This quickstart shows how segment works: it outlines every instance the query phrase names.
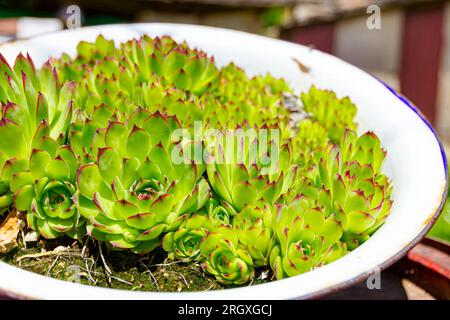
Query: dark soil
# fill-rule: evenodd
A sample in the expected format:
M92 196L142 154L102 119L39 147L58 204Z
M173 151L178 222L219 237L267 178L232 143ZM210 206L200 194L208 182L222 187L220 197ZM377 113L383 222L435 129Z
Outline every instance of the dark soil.
M167 259L167 254L161 249L157 249L146 255L137 255L127 251L119 251L109 250L104 244L100 251L99 244L92 239L87 240L83 243L67 238L51 240L40 239L36 242L27 242L25 246L21 237L18 237L19 246L6 254L0 254L0 260L23 269L58 279L90 285L121 289L145 291L201 291L222 289L226 287L221 285L212 277L204 273L198 263L182 263L178 261L171 261ZM260 271L251 285L268 281L260 279Z

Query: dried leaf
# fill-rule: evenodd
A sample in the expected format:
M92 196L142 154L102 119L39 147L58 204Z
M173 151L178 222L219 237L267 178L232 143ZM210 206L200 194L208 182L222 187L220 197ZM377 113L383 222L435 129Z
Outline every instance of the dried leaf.
M310 67L307 66L301 62L297 59L296 58L292 58L295 63L296 63L300 70L304 73L309 74L311 70Z
M17 247L18 243L17 242L17 238L20 231L20 226L21 222L18 211L12 210L8 215L0 226L0 253L6 253Z

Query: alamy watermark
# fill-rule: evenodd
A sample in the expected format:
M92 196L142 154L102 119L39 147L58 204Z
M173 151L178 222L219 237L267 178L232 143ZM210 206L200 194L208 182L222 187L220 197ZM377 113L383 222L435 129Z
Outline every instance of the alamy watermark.
M79 6L77 5L69 5L66 9L66 27L69 29L73 29L80 28L81 26L81 10Z
M232 130L222 130L210 128L205 130L202 121L195 121L193 129L178 129L174 130L170 138L171 142L176 145L171 151L170 157L174 164L204 163L209 164L213 163L220 164L243 164L247 165L258 164L261 168L261 174L270 174L278 166L281 149L281 133L279 128L261 128L257 129L253 127L243 128L239 128Z
M370 290L381 290L381 270L378 268L376 268L367 279L366 282L366 287Z
M381 8L377 5L371 5L367 7L366 13L371 15L367 18L366 24L368 29L371 30L378 30L382 29L381 18Z

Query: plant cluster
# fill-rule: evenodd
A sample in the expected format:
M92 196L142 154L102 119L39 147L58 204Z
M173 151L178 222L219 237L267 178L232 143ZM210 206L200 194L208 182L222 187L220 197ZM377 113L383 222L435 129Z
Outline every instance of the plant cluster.
M390 181L381 171L385 153L376 135L371 131L358 136L355 118L357 107L347 98L339 98L332 92L313 87L298 98L285 81L268 75L251 77L233 63L219 69L211 56L168 37L152 38L146 36L117 45L100 35L94 42L79 42L75 58L65 54L58 59L51 59L37 70L29 56L19 55L11 68L2 56L0 66L0 169L0 213L13 208L27 213L28 226L48 240L63 236L81 239L87 235L105 243L112 249L127 250L143 255L162 245L169 258L188 263L199 262L204 270L222 284L242 284L250 282L258 269L270 267L277 279L301 274L337 259L367 240L384 222L392 206ZM302 108L305 118L293 122L289 105L293 97Z

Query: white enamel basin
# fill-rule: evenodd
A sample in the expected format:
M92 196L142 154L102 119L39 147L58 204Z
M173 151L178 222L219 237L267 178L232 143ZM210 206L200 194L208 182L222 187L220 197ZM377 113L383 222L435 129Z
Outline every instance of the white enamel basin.
M392 211L384 226L379 230L364 244L346 256L324 267L295 277L254 286L205 292L168 293L127 291L94 287L52 279L0 263L0 292L15 297L53 299L237 299L267 299L310 298L348 286L390 265L402 256L423 237L438 216L446 195L447 177L447 165L444 153L434 130L413 105L367 73L334 57L306 47L286 42L240 32L207 27L171 24L132 24L94 27L54 33L23 41L12 42L0 46L0 51L11 63L20 51L30 54L38 67L50 56L57 57L64 52L74 54L77 43L81 40L93 41L99 33L118 42L124 41L145 33L151 36L170 35L178 41L186 40L189 44L214 55L217 63L221 65L233 61L252 75L269 72L276 76L286 78L297 91L307 90L312 83L321 88L334 90L339 96L349 96L358 107L358 119L360 132L371 129L379 136L383 147L388 151L383 171L392 179L394 188ZM300 61L312 70L308 75L301 72L293 58Z

